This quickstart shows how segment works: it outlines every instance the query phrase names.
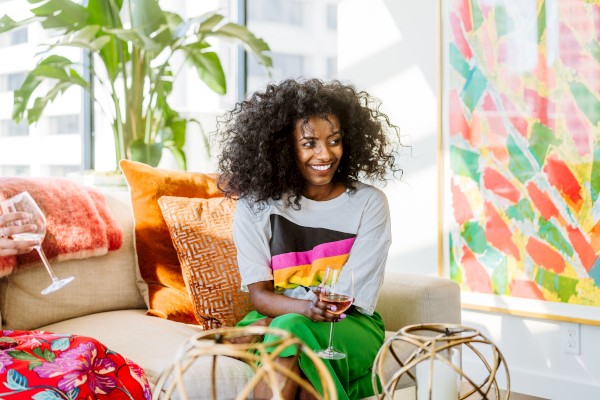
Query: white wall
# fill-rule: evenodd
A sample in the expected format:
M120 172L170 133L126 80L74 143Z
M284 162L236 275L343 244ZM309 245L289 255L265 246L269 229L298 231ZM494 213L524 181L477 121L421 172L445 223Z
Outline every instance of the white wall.
M338 62L340 78L354 83L382 100L384 109L395 123L399 125L407 143L412 145L411 154L408 150L400 160L405 172L401 181L394 181L385 189L390 202L393 221L393 242L387 268L429 275L438 275L437 232L438 211L437 168L438 117L437 102L438 74L438 2L434 0L417 2L405 0L345 0L340 3L338 17ZM509 365L512 390L551 399L600 399L600 326L581 325L581 352L578 356L562 352L561 322L549 320L525 318L507 315L464 310L462 316L464 325L478 328L500 348ZM474 360L465 360L466 364Z

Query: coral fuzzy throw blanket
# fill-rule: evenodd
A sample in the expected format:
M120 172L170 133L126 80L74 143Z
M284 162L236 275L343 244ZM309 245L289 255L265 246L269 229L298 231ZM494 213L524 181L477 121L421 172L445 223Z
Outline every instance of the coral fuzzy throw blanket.
M44 251L50 262L71 259L78 259L103 255L109 251L119 249L122 245L122 233L118 224L109 213L104 195L96 189L83 186L64 178L26 178L0 177L0 202L21 192L26 191L32 196L46 216L47 224L47 233L42 245ZM39 256L35 250L29 253L17 256L0 257L0 277L6 276L22 265L34 262L40 262Z

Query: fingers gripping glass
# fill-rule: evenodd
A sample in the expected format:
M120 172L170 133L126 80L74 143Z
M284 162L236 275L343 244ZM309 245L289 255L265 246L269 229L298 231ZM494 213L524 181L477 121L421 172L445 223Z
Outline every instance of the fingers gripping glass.
M354 278L352 269L349 270L351 283L350 284L349 293L345 294L341 294L336 291L340 270L328 267L325 272L323 282L324 292L320 292L319 297L320 301L332 305L336 306L336 311L330 311L335 314L340 315L350 307L354 301ZM342 359L346 357L346 354L340 351L334 349L332 344L333 340L334 322L331 321L328 348L319 350L315 353L320 357L326 359Z
M46 220L43 213L35 201L28 192L22 192L0 203L0 207L3 213L21 212L25 212L31 215L31 221L24 222L22 221L16 221L13 223L9 223L9 225L22 225L26 223L32 223L36 225L36 230L31 232L19 233L11 235L13 240L32 240L39 241L39 244L34 247L38 253L47 271L51 277L52 283L40 292L45 295L60 289L74 279L73 276L62 279L58 278L51 267L42 249L41 244L45 237L46 233Z

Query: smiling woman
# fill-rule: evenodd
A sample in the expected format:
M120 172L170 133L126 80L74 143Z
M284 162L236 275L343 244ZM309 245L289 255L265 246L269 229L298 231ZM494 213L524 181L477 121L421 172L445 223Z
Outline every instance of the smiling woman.
M228 197L238 198L233 231L243 289L249 292L254 309L238 325L258 325L283 329L297 336L312 349L325 348L329 342L331 323L336 321L335 348L348 357L326 365L335 382L338 399L361 398L372 395L371 366L384 337L383 322L374 307L378 297L391 239L389 210L386 197L382 191L361 181L384 181L387 173L400 171L395 159L398 130L378 109L379 103L368 94L338 81L328 82L312 79L307 81L286 80L256 93L227 113L219 126L223 148L219 161L220 175L219 186ZM352 307L344 311L318 298L327 268L340 271L335 288L336 294L355 297ZM291 347L276 356L276 361L292 371L300 370L319 391L319 374L302 355L297 359ZM282 398L294 398L303 389L292 383L284 386ZM273 394L266 385L257 385L254 398L271 398ZM351 275L357 283L353 296Z

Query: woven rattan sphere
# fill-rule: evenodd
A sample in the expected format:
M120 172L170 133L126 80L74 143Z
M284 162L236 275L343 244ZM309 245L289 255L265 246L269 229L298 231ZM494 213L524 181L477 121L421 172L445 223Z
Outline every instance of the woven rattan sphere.
M217 359L224 356L235 358L244 362L253 369L254 374L246 385L238 394L236 399L245 399L250 398L256 385L262 381L268 384L273 393L273 399L282 399L281 391L287 379L292 379L313 395L316 399L329 400L335 400L337 395L334 383L328 370L321 359L301 341L286 331L273 328L247 326L249 327L222 328L206 331L192 337L181 350L175 362L162 373L154 390L153 399L171 399L177 393L178 398L185 400L189 398L184 386L184 375L190 366L200 358L205 357L212 357L211 386L212 400L217 400L217 391L215 375ZM276 356L290 346L296 346L297 354L303 353L310 359L319 373L324 394L320 395L306 379L287 369L275 361ZM261 340L266 333L278 338L263 344Z
M453 324L418 324L404 327L386 341L378 353L375 360L372 378L377 399L393 399L394 392L401 387L400 380L407 377L416 384L414 369L417 364L434 360L439 360L452 368L458 375L461 381L468 383L467 388L460 393L459 399L466 399L474 393L477 399L501 399L497 378L500 371L504 372L506 380L506 392L503 400L508 400L510 392L510 378L508 369L505 359L495 344L474 328ZM478 382L466 374L461 365L457 365L450 359L441 355L448 354L451 349L456 349L464 356L470 353L475 354L481 362L481 366L486 373L482 381ZM395 372L391 374L384 371L389 371L391 364L395 364ZM428 388L430 397L435 382L430 382ZM378 377L382 386L381 393L376 383Z

